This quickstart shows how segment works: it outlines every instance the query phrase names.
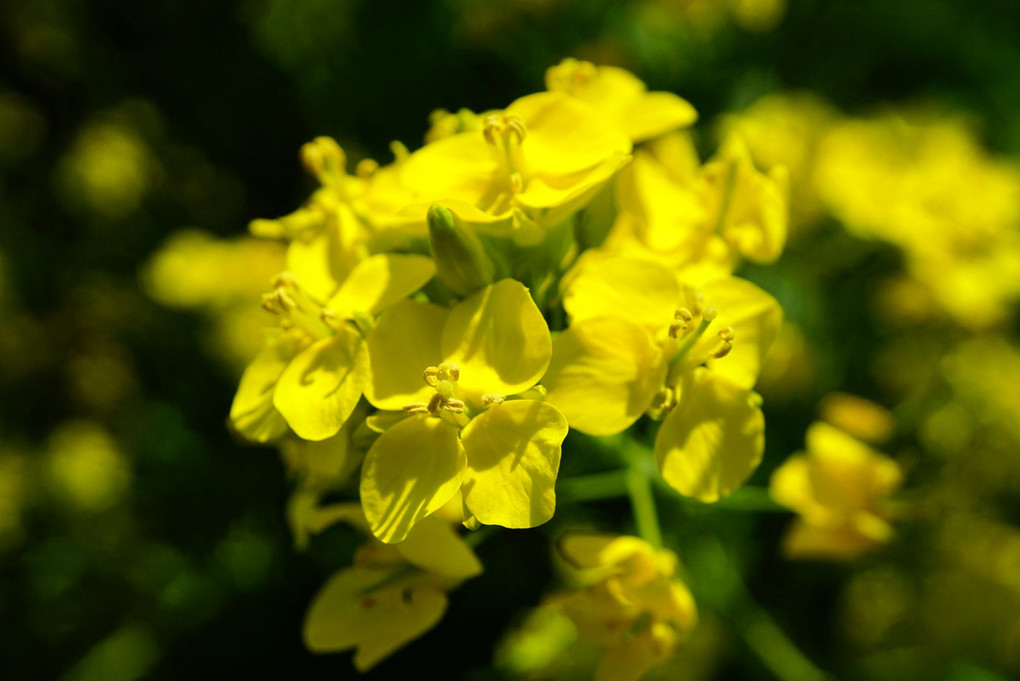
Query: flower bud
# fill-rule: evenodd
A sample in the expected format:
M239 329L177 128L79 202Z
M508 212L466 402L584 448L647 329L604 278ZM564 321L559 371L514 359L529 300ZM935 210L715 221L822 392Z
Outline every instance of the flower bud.
M494 266L477 237L462 225L453 213L447 208L437 205L432 205L428 212L429 242L439 278L457 295L466 296L492 283L494 279Z

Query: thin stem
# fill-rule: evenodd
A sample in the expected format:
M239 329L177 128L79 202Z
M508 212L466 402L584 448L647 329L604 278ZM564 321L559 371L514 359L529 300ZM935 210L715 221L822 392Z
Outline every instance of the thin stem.
M630 457L630 467L626 472L626 483L639 536L657 549L663 546L661 531L654 499L651 479L643 458L634 452Z

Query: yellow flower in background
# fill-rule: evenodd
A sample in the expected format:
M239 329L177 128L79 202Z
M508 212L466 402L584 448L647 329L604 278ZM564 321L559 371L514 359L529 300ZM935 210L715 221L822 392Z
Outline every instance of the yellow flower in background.
M697 119L697 111L686 101L670 92L648 92L644 83L628 71L614 66L597 66L589 62L569 58L546 70L545 80L548 91L566 93L589 105L610 123L619 129L636 144L694 124Z
M133 477L128 461L111 436L98 424L87 421L74 421L63 424L50 435L45 473L48 485L59 501L78 511L98 513L112 509L129 490Z
M561 444L567 433L567 420L550 404L521 395L533 387L544 374L552 351L548 326L524 286L514 280L503 280L485 288L448 310L431 304L406 301L394 305L380 317L368 337L366 398L378 409L405 412L409 415L384 431L368 451L362 471L360 498L373 533L384 542L401 542L416 523L435 512L461 490L467 519L514 528L534 527L551 519L555 506L554 485L559 466Z
M414 152L400 167L400 182L416 193L404 215L413 216L424 226L427 208L434 203L444 205L465 222L502 235L515 235L529 241L539 241L545 231L584 207L629 159L630 140L581 103L562 93L538 93L516 100L506 110L485 116L480 130L471 130L439 139Z
M797 512L799 516L784 538L784 551L790 558L816 558L838 560L853 559L886 543L892 538L893 529L889 522L887 498L899 488L902 482L902 473L894 461L828 424L815 422L807 431L807 452L792 456L774 472L770 485L772 497L779 503Z
M652 261L626 256L598 256L581 260L564 281L563 303L572 323L554 342L552 361L544 381L550 402L562 411L573 428L598 436L624 431L645 412L664 419L655 442L656 458L665 480L680 493L710 503L738 488L760 462L764 439L760 399L752 390L764 357L781 324L781 311L775 300L749 282L731 276L696 287L685 286L671 269Z
M569 535L560 540L559 549L570 577L582 586L553 595L545 605L560 610L573 622L580 637L606 649L593 676L598 681L634 681L652 668L673 656L677 647L695 626L698 618L695 603L687 587L677 576L677 556L670 551L656 549L642 540L631 536Z
M237 431L252 440L266 442L282 435L286 424L302 439L323 440L336 434L355 408L364 387L366 362L363 341L376 315L386 308L413 293L431 278L435 270L431 259L418 255L380 254L366 259L356 266L326 303L319 302L288 272L277 277L275 290L264 298L265 309L279 316L284 332L258 355L243 376L231 410L231 418Z
M791 231L805 229L821 218L824 209L814 185L814 172L822 139L832 126L838 122L837 112L827 103L810 92L790 92L764 96L742 112L721 116L718 126L720 135L724 140L736 134L744 141L756 165L767 170L782 165L789 172L791 197L789 203Z
M482 566L473 552L455 532L450 521L437 515L423 519L400 545L387 545L373 539L356 553L354 566L339 571L326 583L313 600L305 620L303 638L309 650L320 653L338 652L355 648L354 665L358 671L365 672L409 642L425 633L439 622L447 606L447 594L464 580L482 573ZM346 521L368 534L365 518L357 504L340 504L319 508L318 529L322 530L337 521Z
M869 119L849 120L835 127L823 140L815 179L819 193L831 212L856 236L890 242L905 251L907 271L927 289L938 304L960 325L977 330L1005 322L1020 295L1020 165L990 156L961 122L921 113L895 112Z
M827 395L821 402L819 408L822 420L844 432L862 441L874 444L886 441L894 432L896 425L893 415L881 406L863 398L839 392Z

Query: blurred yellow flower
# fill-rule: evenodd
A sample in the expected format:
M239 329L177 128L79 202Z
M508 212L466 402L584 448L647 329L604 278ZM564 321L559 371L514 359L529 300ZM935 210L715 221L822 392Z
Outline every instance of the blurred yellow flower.
M464 580L480 574L483 569L474 553L454 531L449 520L433 515L418 523L401 544L388 545L372 539L357 552L354 565L338 572L326 583L313 600L305 620L303 638L310 651L322 653L337 652L355 647L354 664L358 671L365 672L406 644L435 626L442 617L447 605L446 593L455 588ZM323 516L323 525L343 519L368 534L365 518L357 504L341 504L318 509Z
M851 560L890 541L894 531L889 522L888 497L901 486L902 472L894 461L828 424L817 422L807 431L807 452L792 456L774 472L770 486L772 498L800 514L784 539L784 551L790 558L813 558L837 560Z
M546 606L561 610L574 624L580 637L595 643L605 649L594 676L596 681L635 681L652 668L673 656L677 647L695 626L698 618L695 603L688 589L676 575L677 557L671 551L655 548L635 536L569 535L560 540L559 549L570 577L579 587L560 592L547 599Z
M110 435L97 424L85 421L63 423L50 437L47 456L46 475L52 492L59 500L77 510L96 513L108 510L120 501L131 485L132 475L128 462Z

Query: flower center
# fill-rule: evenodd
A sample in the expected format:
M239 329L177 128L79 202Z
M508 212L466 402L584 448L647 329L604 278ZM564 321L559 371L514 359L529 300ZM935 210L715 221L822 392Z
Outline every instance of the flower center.
M439 417L448 414L455 415L454 421L462 427L473 414L464 401L455 396L460 375L460 367L452 362L444 362L436 366L428 366L423 373L423 380L436 391L428 402L412 402L403 407L404 412L410 414L428 414ZM504 394L482 394L480 407L484 409L500 404L507 398Z
M336 327L331 325L331 312L304 290L295 276L288 271L275 276L271 283L273 290L262 297L262 305L265 310L281 318L280 323L284 329L299 328L315 340L331 336Z
M494 114L485 117L482 130L485 139L491 148L498 167L501 181L505 183L512 195L523 192L530 177L522 148L522 144L526 136L526 129L523 120L517 116L501 114Z

